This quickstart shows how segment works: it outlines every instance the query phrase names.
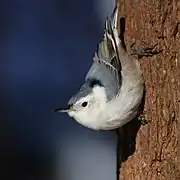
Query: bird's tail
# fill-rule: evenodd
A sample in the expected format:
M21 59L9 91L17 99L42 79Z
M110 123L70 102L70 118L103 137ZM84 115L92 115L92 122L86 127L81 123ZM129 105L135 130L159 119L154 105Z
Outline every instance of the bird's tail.
M124 33L123 29L125 29L125 27L123 28L120 27L120 23L122 22L122 17L119 22L118 18L119 20L118 13L118 6L116 5L111 16L107 17L107 18L105 22L104 36L103 40L99 43L97 52L95 54L94 60L102 60L107 62L113 65L117 70L121 70L121 65L120 56L119 58L120 53L123 54L126 52L126 49L124 41ZM119 50L121 51L123 52L119 52ZM119 49L120 47L121 49L121 50ZM125 25L125 20L124 23ZM121 28L118 28L119 27Z

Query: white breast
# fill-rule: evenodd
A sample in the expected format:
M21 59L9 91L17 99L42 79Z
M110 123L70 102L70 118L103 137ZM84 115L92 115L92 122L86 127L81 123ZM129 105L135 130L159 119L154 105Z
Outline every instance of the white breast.
M104 122L101 127L100 129L107 130L114 129L122 126L130 121L137 116L139 106L141 103L143 95L144 88L143 87L143 81L139 80L134 84L123 84L118 96L113 100L109 103L107 104L106 108L102 114L103 114Z
M134 81L134 83L130 83L124 79L122 86L119 93L117 97L110 102L107 103L107 99L105 97L105 93L104 88L96 87L98 88L94 91L96 98L96 99L100 103L96 103L96 107L92 107L94 108L87 111L82 111L78 113L74 112L69 113L70 116L74 117L78 123L82 124L84 126L94 130L109 130L118 128L122 126L134 118L137 114L139 105L140 105L142 99L143 93L143 81L139 80Z

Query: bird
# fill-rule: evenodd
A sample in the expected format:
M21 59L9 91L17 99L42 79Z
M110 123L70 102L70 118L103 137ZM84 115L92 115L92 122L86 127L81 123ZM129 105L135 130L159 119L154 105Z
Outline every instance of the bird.
M104 36L100 42L93 58L92 64L86 76L83 84L78 91L73 95L72 95L67 104L67 108L58 108L54 111L68 113L69 116L74 118L77 122L86 127L90 129L97 130L111 130L116 129L121 127L136 117L138 114L144 91L144 81L143 76L138 59L131 57L126 49L124 41L124 35L123 28L120 22L118 12L118 8L116 4L112 14L105 19Z
M73 95L72 95L67 104L67 108L58 108L54 111L68 113L68 115L72 117L80 124L88 128L96 131L101 130L111 130L116 131L118 136L117 141L117 152L116 179L119 180L119 174L120 164L122 161L122 150L119 146L123 146L124 139L123 134L123 130L121 127L129 122L138 116L144 93L144 80L138 59L133 57L130 52L128 52L124 41L125 21L124 16L119 19L118 6L116 5L113 11L112 15L108 16L105 21L104 35L103 38L100 42L93 58L92 64L86 76L83 84L78 91Z

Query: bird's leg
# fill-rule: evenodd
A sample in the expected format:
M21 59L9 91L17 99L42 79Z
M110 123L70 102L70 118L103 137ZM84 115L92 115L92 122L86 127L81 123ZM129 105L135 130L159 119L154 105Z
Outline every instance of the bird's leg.
M151 56L156 55L160 53L161 51L162 53L162 49L159 50L156 48L158 44L153 45L149 47L141 48L133 48L133 47L135 43L134 42L131 46L131 50L130 55L136 55L139 57L137 58L142 58L143 56L148 57L153 57Z
M145 125L149 123L148 122L144 115L142 114L140 114L138 118L139 122L140 120L141 125Z

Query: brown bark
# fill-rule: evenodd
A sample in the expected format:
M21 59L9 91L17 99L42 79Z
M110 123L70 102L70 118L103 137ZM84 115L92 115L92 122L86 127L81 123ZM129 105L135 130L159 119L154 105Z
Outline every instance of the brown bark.
M142 70L144 74L146 90L145 101L144 114L148 124L139 128L136 138L135 152L124 161L120 170L120 179L125 180L180 180L180 0L118 0L120 12L124 13L126 18L126 26L125 37L128 48L134 42L136 47L149 46L157 44L157 48L163 50L160 53L151 57L144 57L140 59Z

